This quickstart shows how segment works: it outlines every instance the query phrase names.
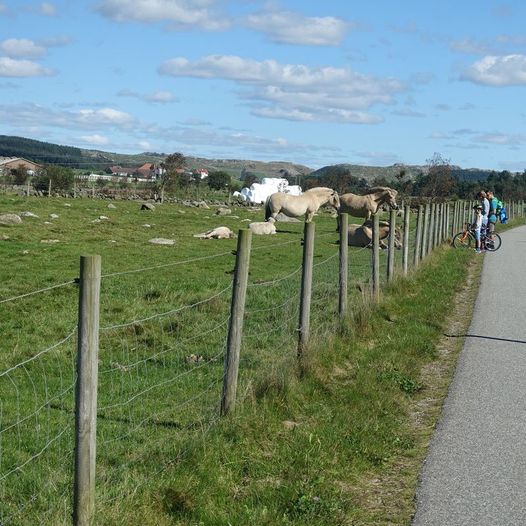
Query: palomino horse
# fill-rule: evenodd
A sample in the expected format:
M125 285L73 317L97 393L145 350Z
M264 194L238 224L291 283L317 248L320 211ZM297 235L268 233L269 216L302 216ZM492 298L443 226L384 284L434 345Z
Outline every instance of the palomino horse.
M274 193L266 200L265 207L265 221L270 219L275 220L276 215L281 212L290 217L295 217L305 214L305 222L311 222L316 211L323 205L327 203L337 209L341 206L337 192L330 188L324 187L317 187L308 190L299 196L278 192Z
M347 193L340 196L340 213L347 213L356 217L362 217L369 220L373 214L377 213L381 205L386 204L391 208L397 210L398 206L396 202L397 191L388 187L373 187L364 195L358 195L351 193ZM338 221L338 231L340 222Z
M348 225L348 245L356 247L366 247L371 246L373 238L373 221L366 221L363 225L353 224ZM383 240L389 237L390 231L390 223L385 221L379 221L379 232L380 248L387 249L388 247ZM394 245L396 249L402 249L401 237L401 233L400 229L396 227L395 230L395 240Z

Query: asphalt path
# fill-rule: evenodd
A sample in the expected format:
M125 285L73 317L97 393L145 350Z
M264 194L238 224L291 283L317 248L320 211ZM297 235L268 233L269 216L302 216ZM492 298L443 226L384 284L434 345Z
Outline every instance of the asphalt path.
M526 526L526 225L501 234L503 243L499 251L485 254L481 283L470 328L465 341L448 395L423 468L417 493L417 508L412 526Z

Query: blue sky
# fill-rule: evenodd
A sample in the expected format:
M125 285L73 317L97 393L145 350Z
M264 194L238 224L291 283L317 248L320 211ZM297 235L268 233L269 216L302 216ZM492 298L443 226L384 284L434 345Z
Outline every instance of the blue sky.
M423 164L437 152L458 166L518 171L526 170L526 107L526 2L474 1L382 1L360 2L327 0L320 2L286 0L265 2L253 0L72 0L40 2L0 0L0 134L17 135L55 143L122 153L152 151L205 157L291 161L315 168L342 162L383 166L395 163Z

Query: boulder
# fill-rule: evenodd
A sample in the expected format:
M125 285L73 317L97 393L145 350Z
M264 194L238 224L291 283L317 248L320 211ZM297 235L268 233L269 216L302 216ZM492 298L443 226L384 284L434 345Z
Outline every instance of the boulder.
M215 215L222 216L230 215L232 213L231 209L221 207L216 211Z
M274 222L255 222L249 224L249 228L253 234L258 235L263 235L276 234L276 228Z
M145 202L143 202L140 209L142 210L146 210L153 211L155 210L155 206L151 203Z
M107 208L110 209L114 209L118 208L112 203L109 203L111 204L108 204Z
M22 220L20 216L16 214L8 213L6 214L1 214L0 217L0 224L3 225L14 225L22 223Z
M29 211L25 211L18 214L22 217L27 217L38 218L39 216Z
M275 220L281 222L300 222L300 220L294 217L289 217L281 212L276 215Z
M175 240L173 239L159 238L153 238L149 240L149 243L161 245L175 245Z

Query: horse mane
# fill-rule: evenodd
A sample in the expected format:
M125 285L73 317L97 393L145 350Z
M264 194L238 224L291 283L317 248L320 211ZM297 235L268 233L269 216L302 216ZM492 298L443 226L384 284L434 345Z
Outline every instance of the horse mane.
M314 187L307 190L303 193L305 193L313 191L328 191L333 192L334 190L328 187Z
M380 186L376 186L378 187L372 187L365 191L363 195L367 195L375 193L389 191L393 192L394 191L392 188Z

